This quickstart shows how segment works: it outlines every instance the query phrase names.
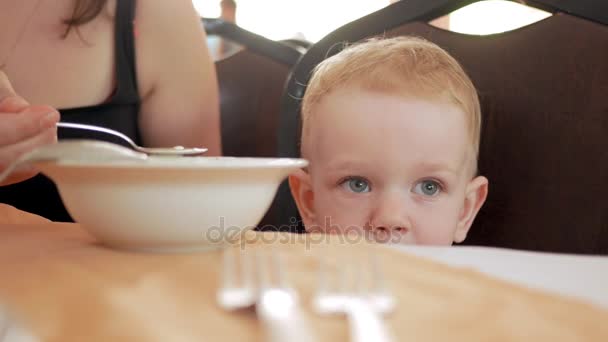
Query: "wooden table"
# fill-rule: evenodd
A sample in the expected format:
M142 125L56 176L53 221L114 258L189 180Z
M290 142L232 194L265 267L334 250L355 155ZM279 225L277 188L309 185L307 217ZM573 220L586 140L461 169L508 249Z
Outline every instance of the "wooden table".
M221 310L214 301L222 259L219 251L194 254L141 254L109 249L99 244L77 224L55 223L29 216L20 223L19 214L7 216L5 207L0 209L0 218L12 223L0 224L0 301L22 325L42 341L164 341L263 340L262 332L253 312L228 313ZM276 248L288 268L288 278L299 292L305 312L321 341L348 341L346 321L340 317L321 317L312 313L310 303L315 287L319 259L324 258L335 269L345 260L360 261L369 253L374 253L380 260L389 285L399 302L398 310L386 320L398 341L608 341L608 311L579 301L517 286L491 278L475 271L451 267L381 246L362 242L351 244L342 243L337 236L319 236L250 233L247 248Z

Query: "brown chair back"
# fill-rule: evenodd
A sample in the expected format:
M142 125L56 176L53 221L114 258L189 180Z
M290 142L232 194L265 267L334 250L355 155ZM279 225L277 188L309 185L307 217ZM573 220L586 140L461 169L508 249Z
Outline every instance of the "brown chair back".
M328 49L343 41L353 42L376 35L410 35L421 36L438 44L459 60L479 91L483 117L479 165L480 173L489 178L490 187L488 199L475 221L465 244L560 252L608 254L608 29L605 12L599 11L606 3L587 1L578 2L581 16L566 14L555 8L556 13L547 19L510 32L486 36L463 35L436 28L419 19L408 21L398 17L412 15L412 10L419 6L426 15L419 18L430 20L435 12L423 8L432 8L431 1L403 0L335 31L307 52L295 69L283 102L280 154L284 156L297 156L299 103L288 98L303 97L308 72L329 54ZM283 185L281 198L274 204L281 208L278 222L283 225L298 221L295 206L287 197L288 189ZM535 0L534 3L550 3L570 6L572 2ZM457 2L434 0L444 6L451 6ZM595 14L597 20L588 20Z
M209 48L216 61L216 69L219 83L222 141L224 155L229 156L254 157L273 157L277 155L277 129L280 106L283 90L292 68L297 62L305 50L300 50L279 41L271 40L242 28L234 23L214 18L201 18L201 22L207 32Z
M278 62L249 50L244 49L231 56L216 62L216 66L219 85L223 153L227 156L272 157L277 156L277 135L280 104L284 86L290 71L290 66Z
M482 108L482 137L478 170L490 180L489 198L476 219L466 243L537 250L583 253L608 253L608 27L564 14L558 14L534 24L508 33L481 37L463 35L439 29L424 23L411 23L389 31L387 35L415 35L427 38L446 49L462 64L478 89Z

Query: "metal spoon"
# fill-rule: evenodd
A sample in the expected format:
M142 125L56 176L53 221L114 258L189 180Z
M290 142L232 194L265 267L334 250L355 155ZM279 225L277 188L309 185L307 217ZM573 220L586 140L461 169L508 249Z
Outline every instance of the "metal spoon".
M58 122L57 127L80 129L105 133L108 134L113 135L122 139L130 145L134 150L148 154L153 155L198 155L207 152L208 148L185 148L182 146L178 146L166 148L152 148L139 146L130 138L122 133L114 130L102 127L90 125L64 122Z

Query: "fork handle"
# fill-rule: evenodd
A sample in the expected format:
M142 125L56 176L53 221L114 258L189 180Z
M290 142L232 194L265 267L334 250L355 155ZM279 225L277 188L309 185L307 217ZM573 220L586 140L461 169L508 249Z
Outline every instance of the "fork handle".
M301 317L297 317L293 313L281 318L276 317L272 318L262 318L266 335L269 342L311 342L316 341L311 334L311 331L306 328L302 323Z
M386 327L380 314L367 303L363 300L355 299L350 299L348 306L349 306L347 315L348 317L351 342L365 342L369 341L380 342L391 342L393 339Z
M262 322L268 342L311 342L316 341L312 332L301 312L298 306L294 305L293 306L262 301L256 306L258 316Z

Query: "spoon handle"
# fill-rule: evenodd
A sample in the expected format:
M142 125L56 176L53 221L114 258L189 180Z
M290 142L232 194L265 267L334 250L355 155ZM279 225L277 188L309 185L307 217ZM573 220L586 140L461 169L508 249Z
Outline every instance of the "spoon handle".
M98 126L82 124L65 122L58 122L56 127L67 128L82 129L92 131L104 133L116 136L124 140L128 143L133 147L138 147L129 137L120 132L110 129Z

